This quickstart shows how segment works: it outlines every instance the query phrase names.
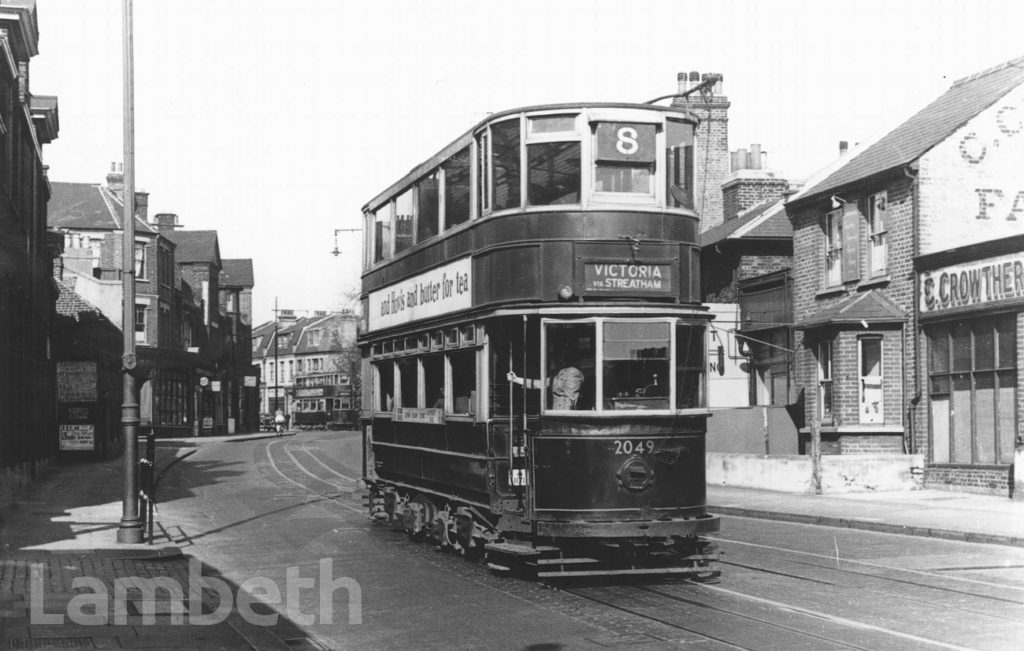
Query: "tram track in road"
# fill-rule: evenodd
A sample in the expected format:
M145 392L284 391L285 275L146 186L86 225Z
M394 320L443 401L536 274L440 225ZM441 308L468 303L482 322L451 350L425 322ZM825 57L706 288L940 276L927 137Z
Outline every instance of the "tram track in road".
M289 443L297 443L293 438L278 438L266 443L265 452L271 469L277 476L307 492L333 501L345 509L361 515L366 515L365 509L355 507L345 502L344 498L349 497L357 491L357 481L333 470L305 449L305 454L313 459L326 470L345 480L347 485L340 485L337 480L323 477L315 473L298 459L289 447ZM312 479L301 481L286 473L282 468L287 468L289 463L300 473ZM284 458L279 457L280 462L274 458L277 451L282 451Z
M663 586L618 584L599 587L561 588L574 596L649 622L656 627L649 635L667 639L666 628L731 648L752 651L767 648L785 648L791 651L830 649L870 651L881 648L899 648L907 644L928 648L969 651L969 648L774 600L757 597L711 584L679 578L670 585L685 588L689 594L683 595L670 591ZM830 630L827 635L820 632L824 627Z
M715 537L717 544L736 545L741 551L732 552L719 561L721 565L819 583L850 585L852 580L860 581L862 589L885 593L893 593L884 586L908 587L918 592L925 590L978 600L984 606L976 609L961 608L962 613L991 615L991 602L1013 606L1024 606L1024 587L954 575L947 570L941 572L899 567L873 562L781 547ZM829 576L842 576L844 580L824 579L776 567L801 566L811 572L828 572ZM732 559L737 555L742 559L745 555L753 560L742 562ZM903 599L921 598L900 594ZM872 583L879 584L877 588L870 588Z

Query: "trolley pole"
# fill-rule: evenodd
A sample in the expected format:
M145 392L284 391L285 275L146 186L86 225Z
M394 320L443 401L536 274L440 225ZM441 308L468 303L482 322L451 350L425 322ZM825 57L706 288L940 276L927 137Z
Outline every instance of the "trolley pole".
M122 372L123 380L122 425L124 440L123 469L123 511L116 538L118 543L142 543L143 533L139 512L138 460L137 428L140 421L140 413L135 371L137 365L135 343L135 270L134 241L135 237L134 138L133 24L133 0L123 0L123 91L124 165L122 267L123 299L122 328L123 340Z

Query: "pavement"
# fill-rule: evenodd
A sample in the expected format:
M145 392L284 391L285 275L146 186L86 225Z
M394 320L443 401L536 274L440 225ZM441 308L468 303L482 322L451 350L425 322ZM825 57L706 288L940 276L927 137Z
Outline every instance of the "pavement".
M0 648L134 648L321 649L285 617L279 626L258 625L250 615L270 613L257 603L244 613L237 601L228 612L217 609L221 598L205 589L200 599L189 601L188 588L191 583L224 580L213 570L181 552L188 542L174 525L156 518L153 543L119 544L115 539L121 516L122 460L102 461L62 461L48 467L0 518ZM784 493L723 486L708 486L708 510L717 514L817 524L962 541L1024 547L1024 502L1003 497L935 490L831 494L821 495ZM196 447L216 442L274 437L271 432L251 435L157 440L156 456L157 477L192 454ZM174 601L169 593L159 592L156 599L131 590L118 596L117 587L135 577L151 581L161 577L183 587L185 599ZM203 613L211 618L209 626L182 625L181 611L190 623Z

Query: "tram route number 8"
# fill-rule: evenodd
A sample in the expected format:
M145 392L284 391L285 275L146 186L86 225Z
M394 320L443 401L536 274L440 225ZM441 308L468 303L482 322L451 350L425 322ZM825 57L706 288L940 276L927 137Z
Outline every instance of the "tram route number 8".
M613 441L615 455L640 454L649 454L654 451L655 443L653 440L640 440L636 441L629 439L618 439Z

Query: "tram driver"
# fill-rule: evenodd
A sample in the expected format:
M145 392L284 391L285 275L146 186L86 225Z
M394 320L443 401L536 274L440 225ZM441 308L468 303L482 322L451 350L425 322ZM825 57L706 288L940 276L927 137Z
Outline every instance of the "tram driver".
M571 410L576 408L584 381L584 375L576 366L570 362L562 364L562 368L555 373L553 377L547 378L552 397L551 404L551 410ZM541 384L539 380L523 378L517 376L514 371L510 371L507 376L508 381L524 386L524 388L541 389Z

